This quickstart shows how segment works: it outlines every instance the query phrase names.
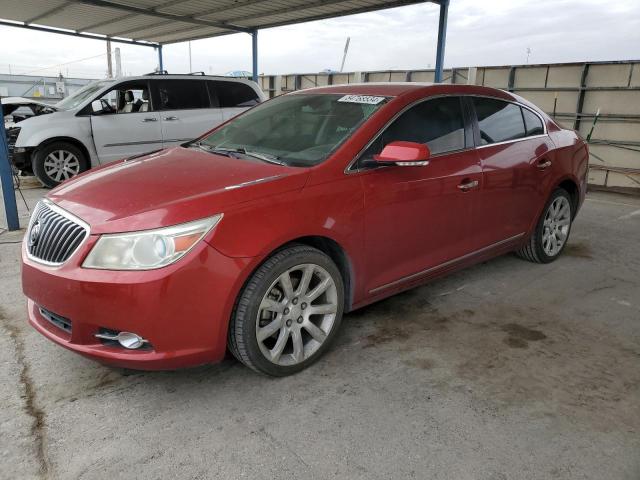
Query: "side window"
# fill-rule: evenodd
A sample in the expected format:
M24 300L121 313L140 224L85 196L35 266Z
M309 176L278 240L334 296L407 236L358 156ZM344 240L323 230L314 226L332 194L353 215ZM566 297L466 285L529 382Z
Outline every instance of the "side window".
M543 124L540 118L533 112L526 108L522 108L522 111L525 123L526 131L527 136L539 135L544 133L544 129Z
M525 131L523 118L520 107L512 103L490 98L472 97L473 104L474 104L480 131L481 145L485 145L522 138L525 136Z
M386 145L395 141L407 141L426 144L429 148L432 154L438 154L465 149L465 136L464 119L460 97L442 97L420 103L406 111L391 124L371 145L362 156L363 160L369 159L375 154L379 154Z
M100 99L105 107L108 105L111 109L106 113L114 113L121 114L143 112L152 111L151 104L149 100L149 92L147 83L144 81L130 82L121 83L111 90L105 93Z
M245 107L250 107L259 103L259 98L255 91L249 86L240 82L230 82L219 80L214 81L209 81L209 86L210 90L214 90L218 101L218 106L222 108Z
M161 110L176 110L193 109L210 108L210 103L205 81L186 79L184 80L157 80L157 85L160 107Z

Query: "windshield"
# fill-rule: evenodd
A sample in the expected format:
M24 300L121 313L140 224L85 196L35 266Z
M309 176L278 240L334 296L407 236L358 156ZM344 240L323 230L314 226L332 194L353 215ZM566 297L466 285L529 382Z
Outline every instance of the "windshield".
M102 81L97 81L89 83L68 97L55 104L55 107L64 110L68 110L76 107L82 103L88 98L103 88L110 85L115 81L111 80L104 80Z
M386 98L356 95L302 94L295 94L280 97L260 105L238 117L192 145L217 153L232 153L250 156L286 165L306 167L316 165L322 162L370 116L384 104Z

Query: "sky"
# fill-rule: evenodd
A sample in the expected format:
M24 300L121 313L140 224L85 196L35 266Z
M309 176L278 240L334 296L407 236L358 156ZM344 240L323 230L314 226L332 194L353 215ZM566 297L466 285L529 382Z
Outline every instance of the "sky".
M529 63L544 63L640 59L640 0L451 0L444 67L525 64L530 48ZM259 32L259 72L265 74L310 73L330 69L339 69L346 37L352 37L344 71L434 68L439 6L430 3L264 30ZM62 75L71 77L100 78L106 75L106 42L0 26L0 73L43 75ZM208 74L221 74L236 70L251 70L251 42L249 34L239 34L191 42L193 71L204 71ZM124 74L135 75L153 71L157 65L157 56L152 48L113 43L120 48ZM164 67L171 73L189 72L188 43L164 46Z

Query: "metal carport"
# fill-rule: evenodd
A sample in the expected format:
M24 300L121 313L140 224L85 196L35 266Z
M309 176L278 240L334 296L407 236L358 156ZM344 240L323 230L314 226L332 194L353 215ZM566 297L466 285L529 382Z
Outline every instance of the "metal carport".
M17 27L73 36L152 47L158 51L158 68L163 71L162 50L163 45L242 32L252 35L252 67L253 79L257 81L258 63L258 30L421 3L427 0L203 0L23 0L0 0L0 25ZM0 107L0 172L7 222L10 230L19 228L2 115ZM447 17L449 0L428 0L440 5L440 13L436 61L435 81L439 82L442 78Z

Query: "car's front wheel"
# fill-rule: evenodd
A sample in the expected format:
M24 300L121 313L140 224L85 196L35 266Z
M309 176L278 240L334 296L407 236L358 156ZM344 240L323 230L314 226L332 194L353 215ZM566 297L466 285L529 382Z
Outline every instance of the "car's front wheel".
M33 154L32 167L34 174L41 182L46 187L52 188L84 171L88 168L88 160L83 152L79 148L72 144L67 142L54 142L40 148Z
M572 203L569 193L562 188L558 188L552 193L538 222L534 231L524 247L517 251L518 256L535 263L548 263L556 259L562 252L567 242L571 229L573 216Z
M238 300L231 320L229 332L229 348L236 358L249 367L259 372L275 376L285 376L301 370L317 360L328 347L336 334L342 318L344 302L344 282L338 269L329 256L314 248L303 245L296 245L277 252L260 266L243 289Z

